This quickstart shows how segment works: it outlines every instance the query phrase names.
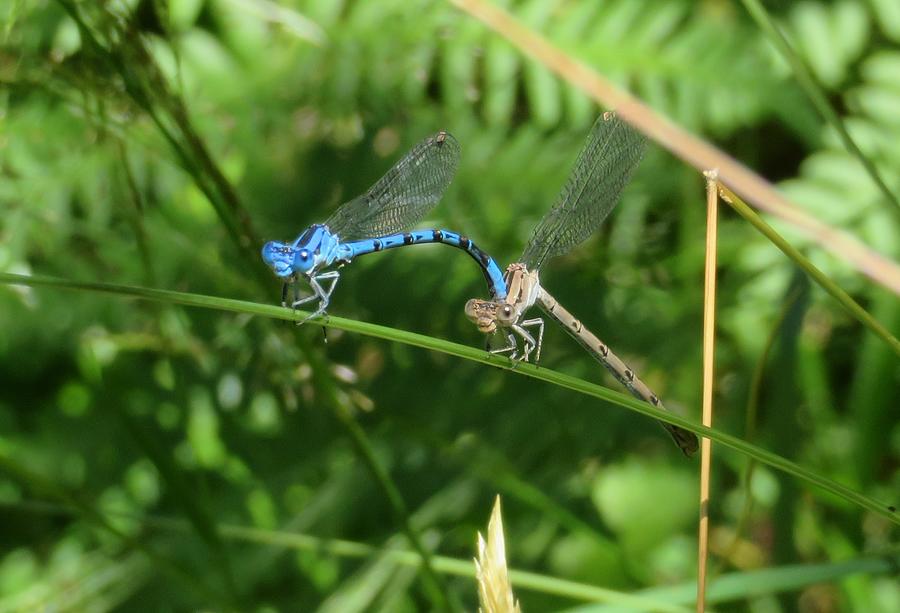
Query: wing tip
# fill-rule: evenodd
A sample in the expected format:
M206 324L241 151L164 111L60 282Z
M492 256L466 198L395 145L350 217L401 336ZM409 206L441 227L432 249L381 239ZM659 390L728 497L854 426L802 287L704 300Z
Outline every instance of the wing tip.
M431 143L436 144L439 148L449 144L452 146L458 146L458 142L454 136L449 132L445 130L441 130L429 139Z

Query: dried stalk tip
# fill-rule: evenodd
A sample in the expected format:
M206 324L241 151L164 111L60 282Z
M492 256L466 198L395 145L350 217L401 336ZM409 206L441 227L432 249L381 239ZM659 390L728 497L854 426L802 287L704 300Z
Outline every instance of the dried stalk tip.
M478 557L475 561L476 573L479 589L480 613L522 613L519 604L514 598L509 580L505 552L505 547L501 514L500 498L497 496L488 526L488 536L487 541L478 532Z

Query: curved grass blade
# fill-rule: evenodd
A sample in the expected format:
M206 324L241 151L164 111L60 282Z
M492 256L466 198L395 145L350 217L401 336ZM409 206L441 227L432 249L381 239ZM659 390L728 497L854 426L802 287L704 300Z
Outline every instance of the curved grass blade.
M533 364L516 363L506 358L471 347L424 335L369 323L331 316L314 319L315 324L432 350L510 371L564 387L636 411L649 417L687 429L806 482L839 498L900 524L900 514L896 509L897 501L886 504L822 476L783 457L746 442L738 437L697 424L676 414L658 409L646 403L595 384ZM44 276L0 273L0 283L7 284L89 291L224 311L251 314L297 322L307 316L307 313L274 306L226 298L141 287L95 282L80 282Z

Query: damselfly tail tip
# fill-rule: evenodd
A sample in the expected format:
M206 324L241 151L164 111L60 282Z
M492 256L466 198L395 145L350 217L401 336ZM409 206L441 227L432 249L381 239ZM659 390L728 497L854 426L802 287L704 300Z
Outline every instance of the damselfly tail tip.
M692 433L685 431L681 431L676 441L683 453L687 457L691 457L699 450L699 442L697 437Z

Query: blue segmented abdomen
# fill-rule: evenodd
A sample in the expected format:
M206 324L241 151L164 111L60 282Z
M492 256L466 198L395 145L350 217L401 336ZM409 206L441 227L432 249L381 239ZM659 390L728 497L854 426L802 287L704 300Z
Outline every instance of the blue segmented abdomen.
M458 233L442 229L427 229L394 234L372 239L366 239L343 243L347 261L356 256L413 244L441 243L460 248L476 261L483 272L492 298L501 299L506 298L507 290L502 271L494 259L476 245L467 237Z

